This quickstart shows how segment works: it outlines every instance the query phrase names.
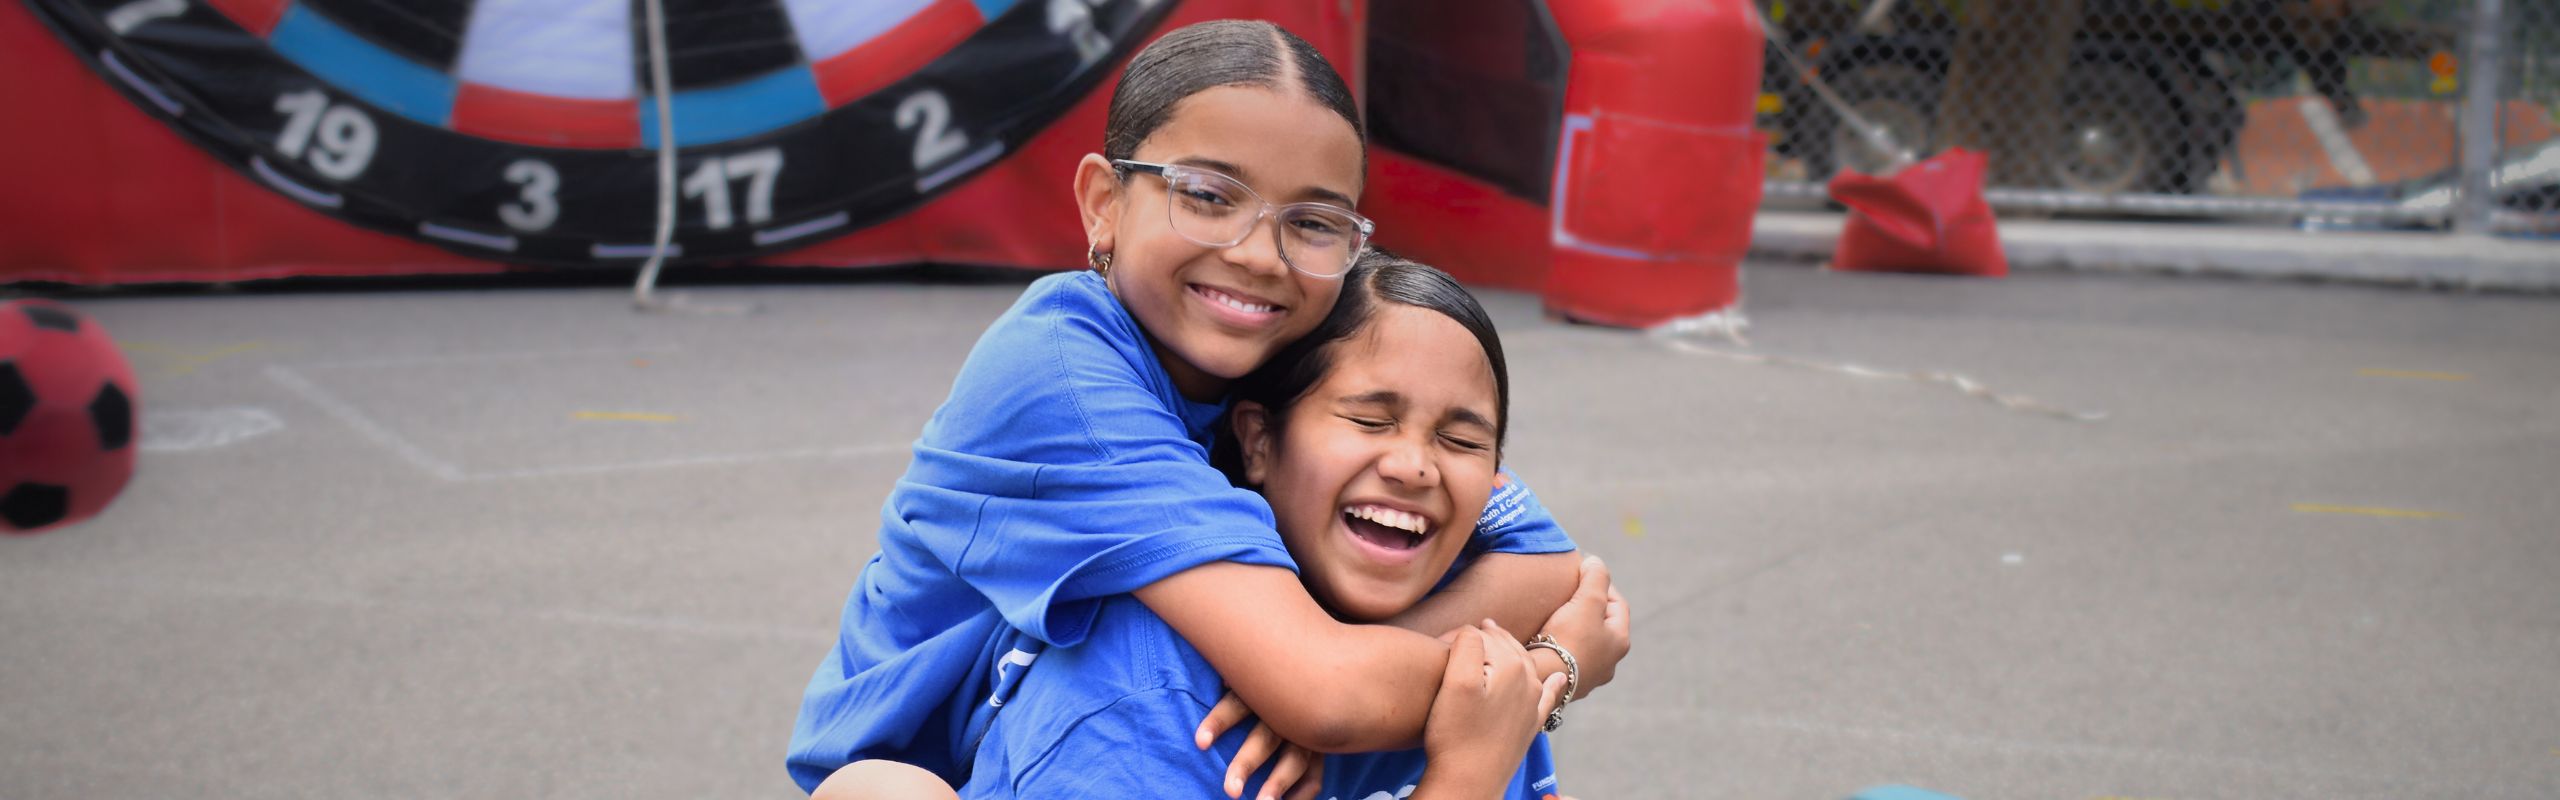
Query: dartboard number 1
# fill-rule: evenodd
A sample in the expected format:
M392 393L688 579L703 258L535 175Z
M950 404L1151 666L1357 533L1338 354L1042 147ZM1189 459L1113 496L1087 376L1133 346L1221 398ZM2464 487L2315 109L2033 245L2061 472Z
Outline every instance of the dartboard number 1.
M747 179L745 218L750 225L762 225L772 218L774 187L784 164L783 154L778 147L768 147L755 150L704 159L682 183L683 196L688 199L699 199L703 202L707 228L724 231L735 223L729 188L732 180Z
M1047 21L1052 32L1067 37L1077 52L1080 67L1089 66L1109 55L1114 43L1096 27L1090 5L1100 0L1050 0L1047 9Z
M349 105L333 104L329 96L318 88L278 96L273 107L276 111L288 116L275 144L276 149L287 158L304 160L319 174L336 181L348 181L362 174L375 153L379 135L375 123L359 109Z

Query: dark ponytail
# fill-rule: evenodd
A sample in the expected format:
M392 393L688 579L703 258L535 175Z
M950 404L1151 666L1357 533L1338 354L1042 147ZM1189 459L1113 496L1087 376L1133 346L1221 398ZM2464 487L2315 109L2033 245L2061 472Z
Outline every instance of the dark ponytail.
M1283 92L1282 80L1294 71L1299 89L1346 121L1365 149L1365 132L1351 92L1341 76L1311 44L1280 27L1265 21L1219 20L1189 25L1166 34L1137 53L1121 76L1109 105L1103 153L1107 159L1132 159L1138 146L1169 120L1179 102L1204 90L1225 86L1251 86Z
M1507 365L1501 342L1488 313L1464 287L1443 271L1372 248L1364 251L1342 278L1341 293L1331 313L1309 334L1281 350L1261 367L1235 381L1230 388L1232 402L1252 401L1267 409L1270 431L1277 436L1292 406L1333 370L1336 345L1368 327L1382 301L1430 310L1451 318L1473 335L1491 367L1497 392L1495 453L1498 459L1509 421ZM1210 461L1236 484L1245 485L1240 445L1234 438L1231 410L1216 426Z

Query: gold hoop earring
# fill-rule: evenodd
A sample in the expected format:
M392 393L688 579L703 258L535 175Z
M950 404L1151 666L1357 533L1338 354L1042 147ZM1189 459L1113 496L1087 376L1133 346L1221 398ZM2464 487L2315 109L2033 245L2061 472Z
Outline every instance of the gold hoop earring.
M1088 251L1088 265L1095 271L1107 277L1113 258L1112 254L1098 251L1089 246Z

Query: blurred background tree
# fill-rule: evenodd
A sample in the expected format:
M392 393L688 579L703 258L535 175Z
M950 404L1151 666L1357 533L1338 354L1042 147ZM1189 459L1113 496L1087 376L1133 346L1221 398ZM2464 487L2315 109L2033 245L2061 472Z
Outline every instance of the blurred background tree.
M2047 141L2046 133L2061 127L2061 85L2071 58L2072 41L2082 22L2084 0L1971 0L1958 10L1959 32L1946 86L1939 109L1937 142L1942 146L1963 147L1990 154L1993 184L2030 185L2051 172L2049 160L2057 156L2050 147L1999 147L2003 143Z

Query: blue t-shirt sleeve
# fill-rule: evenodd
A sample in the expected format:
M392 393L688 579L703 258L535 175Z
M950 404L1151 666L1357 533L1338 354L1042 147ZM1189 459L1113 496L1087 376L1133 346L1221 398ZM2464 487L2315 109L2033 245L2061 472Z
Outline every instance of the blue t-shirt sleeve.
M1108 464L1038 466L1030 483L1017 489L980 494L942 492L952 505L972 505L973 534L950 541L940 554L953 573L984 595L1012 626L1052 646L1072 646L1083 639L1096 599L1128 593L1194 566L1219 561L1295 568L1257 496L1201 481L1183 463L1140 459Z
M1100 289L1061 281L993 325L963 367L950 398L928 426L893 508L943 564L987 598L1011 625L1055 647L1081 641L1096 598L1124 594L1200 564L1223 561L1295 568L1275 531L1268 505L1257 495L1234 487L1212 466L1181 413L1185 406L1133 324Z
M1495 489L1487 501L1473 534L1469 551L1523 554L1541 554L1567 552L1577 549L1574 542L1523 481L1507 467L1501 471L1509 478L1506 484Z

